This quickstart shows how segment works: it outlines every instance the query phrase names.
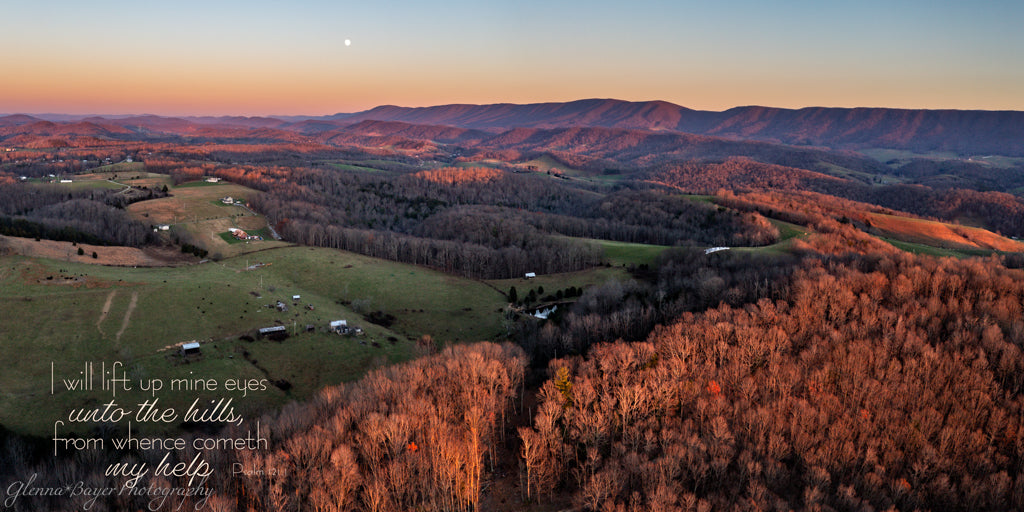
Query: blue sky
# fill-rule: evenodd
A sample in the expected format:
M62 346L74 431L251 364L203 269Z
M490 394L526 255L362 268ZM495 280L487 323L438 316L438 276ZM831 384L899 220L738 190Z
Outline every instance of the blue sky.
M424 105L459 102L468 103L560 101L598 96L634 100L661 99L693 108L719 110L741 105L1024 109L1024 32L1017 27L1024 16L1024 2L863 1L859 2L764 1L490 2L185 1L160 3L115 1L43 1L9 3L0 22L0 67L8 71L0 87L0 112L27 112L207 114L318 114L366 109L379 104Z

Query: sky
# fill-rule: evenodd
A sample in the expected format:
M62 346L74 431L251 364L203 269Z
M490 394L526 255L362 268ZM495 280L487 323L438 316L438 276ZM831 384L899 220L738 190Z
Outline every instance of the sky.
M662 100L697 109L718 110L750 105L796 108L811 106L1024 110L1024 3L1017 0L946 1L692 0L609 2L601 0L485 1L206 0L148 1L12 0L0 8L0 113L215 115L319 115L366 110L378 105L422 106L455 103L530 103L606 97L633 101Z

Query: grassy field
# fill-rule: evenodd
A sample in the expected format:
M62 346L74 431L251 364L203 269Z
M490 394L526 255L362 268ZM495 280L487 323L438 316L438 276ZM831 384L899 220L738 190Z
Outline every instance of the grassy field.
M524 297L528 290L543 287L546 293L553 293L558 290L567 288L571 286L582 288L602 284L609 281L616 280L624 281L631 278L630 274L624 269L620 267L598 267L582 271L554 274L541 274L534 278L526 279L525 277L508 279L490 280L486 282L503 293L507 293L511 287L515 286L520 297Z
M291 247L206 264L168 268L120 268L17 256L0 256L0 303L6 320L0 323L0 354L7 370L0 374L0 424L18 432L45 435L55 419L70 407L101 404L98 393L59 392L48 398L51 360L58 375L76 376L86 361L123 361L134 375L165 379L190 375L217 378L265 378L288 381L292 387L287 392L275 387L241 403L251 411L307 397L322 386L360 377L369 367L412 358L415 337L429 333L440 343L499 339L504 332L502 325L504 297L485 283L457 278L418 267L377 260L335 250ZM243 341L239 337L278 323L298 332L283 343L265 340ZM327 322L342 318L365 329L366 335L355 339L326 332ZM191 340L203 342L203 356L187 364L176 354L175 344ZM396 317L388 329L365 321L360 315L379 310ZM160 401L170 406L187 406L195 395L171 392ZM279 299L289 306L286 313L269 306ZM126 394L124 401L141 400L141 394ZM246 271L257 260L268 265ZM302 295L298 305L293 307L292 295ZM315 332L303 332L307 324L315 325Z
M171 179L168 175L145 172L142 164L136 163L125 163L100 167L89 173L67 176L67 178L72 179L72 183L60 185L75 189L102 188L115 189L122 189L128 186L143 187L159 187L164 185L171 186ZM119 171L111 168L116 166L132 166L130 167L121 167Z
M544 155L528 161L523 162L517 165L523 167L535 166L539 172L546 172L552 169L562 173L573 175L577 175L580 171L562 163L548 155Z
M964 258L990 255L994 251L979 249L954 249L939 247L918 243L907 242L886 237L877 237L880 239L900 249L913 254L921 254L938 257L947 257Z
M806 236L809 232L808 228L795 224L775 219L768 219L779 231L780 235L780 242L786 241L795 238Z
M128 206L128 211L141 221L151 224L169 224L175 234L187 233L195 243L207 249L212 256L231 257L251 252L291 245L273 239L269 234L266 218L240 205L225 205L220 199L227 196L243 201L259 192L241 185L223 182L214 184L200 181L187 183L170 189L172 196L135 203ZM230 228L237 228L265 235L263 241L239 242L222 236Z
M903 150L876 148L878 149L867 149L859 151L863 155L883 163L887 163L895 161L891 166L898 166L909 162L914 159L945 160L956 160L960 158L955 152L939 152L919 153Z
M654 264L657 258L669 246L643 244L622 242L603 240L592 240L596 243L603 249L605 261L614 266L633 265L640 265L645 264L650 265Z
M175 186L175 188L182 189L192 188L213 187L218 187L223 186L229 184L226 182L218 182L196 181L192 181L190 182L186 182Z
M78 176L74 176L72 179L72 183L56 183L57 186L64 187L71 190L102 189L106 189L117 190L126 188L125 186L105 180L94 180L82 179Z
M95 173L104 173L106 172L123 174L128 173L145 173L145 164L141 162L119 162L98 167L92 170Z
M871 224L871 230L884 237L904 242L947 249L972 251L978 249L993 251L1024 251L1024 243L1001 236L984 229L928 220L872 213L865 213L866 218Z
M347 171L373 173L412 172L429 168L431 166L418 166L395 160L345 160L318 162L318 164L327 165L333 168ZM393 169L388 170L384 168Z
M375 173L387 173L388 171L376 168L364 166L348 164L346 163L337 163L331 162L326 164L335 169L354 172Z
M506 168L509 164L501 160L489 159L481 160L466 162L459 162L455 164L455 167L470 168L484 167L489 168Z

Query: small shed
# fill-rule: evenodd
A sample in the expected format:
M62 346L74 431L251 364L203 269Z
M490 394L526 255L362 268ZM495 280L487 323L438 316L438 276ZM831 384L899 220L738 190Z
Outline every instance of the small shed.
M189 342L191 343L186 343L181 346L181 355L183 356L196 355L200 354L200 344L197 342Z
M293 301L296 302L300 300L301 298L301 296L299 295L293 295L292 298Z
M278 326L259 328L259 336L267 336L276 333L286 333L286 327L282 325Z
M534 272L528 272L527 274L526 272L524 277L527 279L531 279L536 277L536 273Z

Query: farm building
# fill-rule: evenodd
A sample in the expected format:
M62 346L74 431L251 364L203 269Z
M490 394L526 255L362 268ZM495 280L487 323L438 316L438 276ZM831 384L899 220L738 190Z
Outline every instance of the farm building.
M299 295L293 295L292 298L293 301L299 301L301 298L301 296Z
M329 325L330 330L335 332L339 334L346 334L350 331L347 324L347 320L336 320L330 322Z
M255 235L251 235L247 233L243 230L236 228L229 228L229 232L235 239L242 240L263 240L262 236Z
M230 205L235 203L235 201L232 197L228 196L220 199L223 204L227 204Z
M200 343L192 341L192 342L183 344L181 347L181 356L197 355L201 353L200 348Z
M260 336L267 336L276 333L286 333L286 327L282 325L277 326L260 328L258 332Z
M206 177L205 180L206 182L211 183L217 183L221 181L222 180L218 177Z
M534 272L528 272L527 274L526 272L524 277L527 279L531 279L536 277L536 273Z

